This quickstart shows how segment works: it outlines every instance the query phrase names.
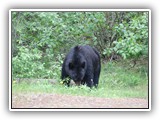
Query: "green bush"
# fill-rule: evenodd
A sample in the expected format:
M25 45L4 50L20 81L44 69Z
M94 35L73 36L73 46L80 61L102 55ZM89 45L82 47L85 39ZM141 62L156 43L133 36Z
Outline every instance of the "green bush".
M113 49L125 59L128 58L138 58L143 55L147 56L148 54L148 13L140 13L140 16L139 14L135 14L135 16L128 22L125 21L117 26L114 27L115 31L117 31L119 35L119 39L116 41L114 41L115 47Z
M59 62L51 61L50 67L46 68L45 66L46 63L42 61L42 52L37 49L29 50L29 49L24 47L20 47L19 50L20 51L18 55L17 56L12 58L12 72L13 78L52 78L59 77L60 75L60 64Z
M83 45L88 44L97 48L100 53L102 62L111 57L115 54L120 56L124 59L133 58L131 59L136 59L143 56L148 56L148 12L90 12L27 12L13 11L12 14L12 72L14 77L35 78L53 78L60 79L60 74L61 66L65 55L69 50L72 47L76 45Z

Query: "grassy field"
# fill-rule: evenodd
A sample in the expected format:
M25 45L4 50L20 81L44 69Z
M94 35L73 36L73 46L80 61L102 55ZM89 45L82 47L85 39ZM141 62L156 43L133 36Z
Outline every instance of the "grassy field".
M145 66L136 66L132 68L124 62L124 63L119 62L115 63L111 62L106 63L108 64L102 64L101 74L100 76L99 85L97 89L93 88L94 89L89 89L88 87L84 86L77 87L77 86L66 87L59 82L58 83L53 85L46 81L33 83L28 83L24 82L18 83L14 80L13 79L12 86L12 93L48 93L65 94L83 96L93 96L97 97L116 98L124 98L128 97L133 98L148 98L148 84L147 67Z

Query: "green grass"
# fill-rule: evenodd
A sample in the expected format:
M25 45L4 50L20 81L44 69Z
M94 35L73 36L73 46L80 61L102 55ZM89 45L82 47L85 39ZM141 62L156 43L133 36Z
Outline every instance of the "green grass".
M47 93L66 94L70 95L89 96L99 97L116 98L123 98L127 97L140 98L148 98L148 79L144 70L140 71L141 68L137 69L138 68L129 69L129 67L127 67L127 65L119 63L108 63L104 65L102 65L101 73L99 82L99 86L96 90L95 88L91 89L85 86L81 86L79 87L75 86L67 87L59 83L53 85L47 82L41 82L30 84L25 82L19 83L13 82L12 87L12 93Z

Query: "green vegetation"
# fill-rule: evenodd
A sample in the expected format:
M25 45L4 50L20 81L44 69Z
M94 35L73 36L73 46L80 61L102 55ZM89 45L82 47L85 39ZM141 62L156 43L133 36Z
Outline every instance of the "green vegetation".
M12 93L21 92L43 92L67 94L92 96L107 97L138 97L147 98L148 90L148 30L149 32L148 23L148 12L127 12L123 11L119 12L48 12L30 12L12 11L11 16L12 28L11 26L12 58ZM94 47L100 52L102 67L100 78L99 88L91 90L85 86L77 87L74 86L69 88L60 84L61 66L64 58L70 48L76 45L85 45L85 43ZM43 82L30 84L24 82L20 83L16 83L14 80L18 78L28 78L32 79L36 78L45 79L56 79L59 83L59 84L53 85L47 82Z
M129 97L144 98L148 98L148 79L145 73L140 72L135 69L128 70L128 68L123 66L119 65L119 63L109 63L105 65L102 68L99 86L98 89L94 89L96 88L91 89L85 86L79 86L81 87L75 86L67 87L63 85L59 82L58 83L53 85L47 81L33 83L21 82L23 83L18 83L15 81L13 81L12 88L12 92L15 93L56 93L74 95L90 96L101 97L114 98Z

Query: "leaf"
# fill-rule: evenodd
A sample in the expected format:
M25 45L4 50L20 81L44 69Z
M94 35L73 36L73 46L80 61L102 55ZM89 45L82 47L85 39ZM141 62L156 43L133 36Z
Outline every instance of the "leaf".
M126 54L124 53L122 53L122 56L125 60L126 58Z

